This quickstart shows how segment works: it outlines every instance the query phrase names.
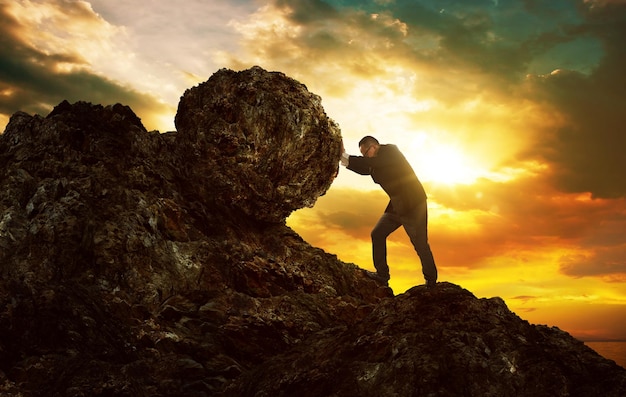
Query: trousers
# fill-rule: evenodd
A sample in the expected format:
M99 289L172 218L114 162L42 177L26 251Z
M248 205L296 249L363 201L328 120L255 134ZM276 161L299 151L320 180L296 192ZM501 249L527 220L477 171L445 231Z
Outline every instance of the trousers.
M381 217L371 232L373 262L378 274L384 278L389 279L389 268L387 262L387 247L386 240L389 235L401 226L403 226L421 262L423 275L427 282L436 282L437 278L437 270L428 240L427 226L428 218L427 203L425 201L407 213L401 215L394 212L385 212Z

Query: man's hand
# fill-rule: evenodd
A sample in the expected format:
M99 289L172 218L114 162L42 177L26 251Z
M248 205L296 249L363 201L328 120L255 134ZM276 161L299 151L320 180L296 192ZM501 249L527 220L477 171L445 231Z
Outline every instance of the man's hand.
M341 156L341 160L340 160L342 165L347 167L349 164L349 154L348 154L344 151Z
M346 153L343 141L342 139L341 144L341 153L340 161L341 165L345 166L347 167L349 163L349 155Z

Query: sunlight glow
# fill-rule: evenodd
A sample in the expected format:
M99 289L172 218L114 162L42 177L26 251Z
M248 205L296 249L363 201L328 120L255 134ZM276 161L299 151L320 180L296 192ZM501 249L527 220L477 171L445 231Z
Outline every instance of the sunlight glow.
M85 2L75 2L70 10L64 9L62 5L42 2L22 2L9 5L9 12L21 21L25 25L30 25L35 29L24 29L19 32L24 40L33 47L46 54L65 54L75 65L82 65L93 61L108 54L107 60L111 59L110 53L112 46L113 39L125 29L113 26L93 12L89 3ZM60 67L65 70L70 67L69 63Z
M478 164L478 161L466 155L462 148L454 144L443 143L431 138L425 133L415 134L415 137L410 144L411 153L417 153L413 156L407 153L407 158L414 168L421 180L428 182L433 182L445 184L470 184L476 181L480 177L486 174L485 168Z
M508 167L500 167L498 170L489 172L484 176L488 179L492 181L501 183L510 181L524 177L532 177L544 172L548 169L547 165L534 161L519 162L515 167L506 166Z
M5 116L0 114L0 133L3 133L5 129L5 128L9 121L9 117Z
M171 112L165 113L148 114L142 120L142 121L148 130L156 130L162 133L176 130L173 114L175 114L175 110L172 108Z
M16 90L12 88L8 87L10 88L7 88L0 90L0 96L5 97L11 97L15 94Z

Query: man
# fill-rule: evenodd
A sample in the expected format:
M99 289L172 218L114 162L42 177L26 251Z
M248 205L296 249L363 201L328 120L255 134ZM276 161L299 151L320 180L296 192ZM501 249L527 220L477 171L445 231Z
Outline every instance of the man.
M371 136L365 136L359 143L359 148L362 156L349 156L344 150L340 162L349 169L361 175L370 175L375 183L379 184L388 195L390 199L388 206L371 233L372 242L373 260L376 272L365 272L368 276L386 285L390 277L387 261L386 238L401 226L405 229L421 261L423 274L428 288L435 286L437 279L437 270L427 237L427 198L424 189L407 160L395 145L380 145L377 139Z

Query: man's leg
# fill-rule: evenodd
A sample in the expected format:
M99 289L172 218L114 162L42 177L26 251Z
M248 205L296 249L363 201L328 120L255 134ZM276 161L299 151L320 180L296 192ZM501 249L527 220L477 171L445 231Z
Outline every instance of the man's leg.
M400 218L396 215L391 213L384 213L379 220L371 232L372 246L373 262L379 276L387 280L390 278L387 261L386 238L390 234L401 226Z
M427 209L427 203L425 202L419 206L408 216L402 218L402 223L421 261L423 274L427 284L434 284L437 280L438 275L433 255L428 242L427 225L428 220Z

